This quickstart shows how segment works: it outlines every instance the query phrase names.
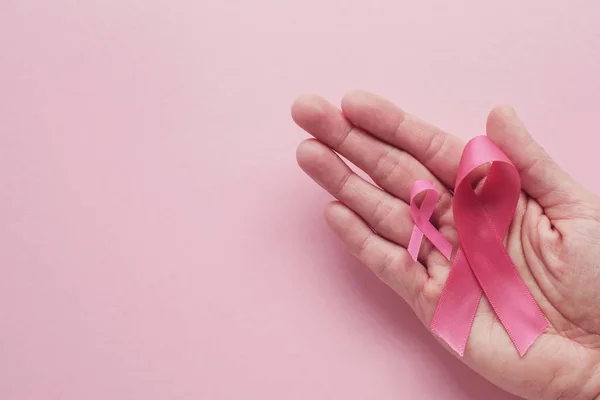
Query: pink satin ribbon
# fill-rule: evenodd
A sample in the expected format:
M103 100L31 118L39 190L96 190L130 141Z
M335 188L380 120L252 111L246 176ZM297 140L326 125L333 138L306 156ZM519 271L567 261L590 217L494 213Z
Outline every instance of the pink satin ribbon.
M459 165L453 203L453 211L460 244L450 272L431 322L431 329L462 357L482 294L484 293L520 355L523 356L536 339L547 329L548 323L519 274L504 246L503 241L513 216L521 190L519 173L503 152L487 136L479 136L467 143ZM432 200L427 201L427 194L415 218L415 224L431 241L429 229L434 229L429 222L430 212L427 216L427 225L423 222ZM492 162L491 168L480 191L476 193L467 177L477 168ZM433 188L417 182L414 193L425 190L430 192ZM413 193L411 193L411 214L413 210Z
M408 248L409 253L416 262L420 247L424 236L428 238L433 245L450 261L452 250L452 244L445 238L441 234L429 221L432 215L439 197L438 193L430 182L426 180L419 180L414 183L411 188L410 201L410 207L411 215L415 224L412 233L409 243ZM416 197L424 191L425 195L419 208L417 204Z

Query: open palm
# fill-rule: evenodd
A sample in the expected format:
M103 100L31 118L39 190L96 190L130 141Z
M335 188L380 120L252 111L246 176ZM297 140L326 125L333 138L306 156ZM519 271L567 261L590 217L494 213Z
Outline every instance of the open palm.
M482 297L462 361L487 379L514 394L530 399L593 399L600 394L600 199L577 184L559 167L530 136L511 108L498 107L489 114L486 133L511 159L521 175L523 191L506 239L507 250L526 284L549 321L550 327L532 346L524 357L520 357L486 299ZM431 221L456 248L458 243L452 211L452 191L464 143L459 139L404 112L386 100L365 92L351 92L343 98L341 110L317 96L302 96L292 106L292 115L297 124L317 139L304 141L297 149L298 164L315 181L339 200L328 205L325 211L326 220L350 251L405 300L425 325L429 325L450 269L450 264L426 239L421 247L418 262L414 262L406 250L413 226L408 204L411 184L422 178L431 181L440 193L440 199ZM370 176L374 184L354 173L336 153L341 155Z

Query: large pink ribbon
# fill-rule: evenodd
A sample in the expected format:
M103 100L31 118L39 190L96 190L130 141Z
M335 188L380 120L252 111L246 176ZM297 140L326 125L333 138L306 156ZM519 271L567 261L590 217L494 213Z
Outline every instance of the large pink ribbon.
M440 233L429 221L432 215L439 197L438 193L430 182L426 180L419 180L414 183L411 188L410 201L410 207L411 215L415 224L409 242L408 251L414 260L417 260L420 247L424 235L449 261L452 251L452 244L445 238ZM416 198L420 193L425 193L420 208L417 204Z
M467 143L459 165L453 203L453 212L460 245L431 323L431 329L462 357L483 291L520 355L524 355L533 343L548 327L548 323L519 274L504 246L503 242L514 214L521 190L519 173L504 153L487 136L479 136ZM488 163L492 164L481 190L476 193L467 177L477 168Z

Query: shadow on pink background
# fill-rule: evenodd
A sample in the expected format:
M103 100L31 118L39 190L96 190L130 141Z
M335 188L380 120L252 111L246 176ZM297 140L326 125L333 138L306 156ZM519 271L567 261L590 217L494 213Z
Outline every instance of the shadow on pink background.
M165 1L151 0L27 1L5 0L0 5L0 343L0 399L346 399L510 399L509 395L491 386L440 349L402 301L347 255L322 221L321 208L329 199L295 165L294 150L305 135L290 122L289 105L298 94L315 90L336 103L347 89L364 88L384 94L406 109L466 139L483 132L487 111L497 102L514 104L536 138L581 182L597 191L600 187L594 168L584 167L583 159L595 160L600 116L600 28L596 20L600 7L598 1L506 1L496 4L472 0L416 2L400 1Z

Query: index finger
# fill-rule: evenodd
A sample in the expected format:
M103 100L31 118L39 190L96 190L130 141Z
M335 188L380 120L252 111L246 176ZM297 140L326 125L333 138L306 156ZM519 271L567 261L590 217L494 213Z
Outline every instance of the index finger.
M342 110L345 115L352 123L384 141L409 153L419 161L430 171L447 187L452 190L454 188L457 171L464 144L460 139L405 112L386 99L371 93L360 91L354 91L347 94L342 101Z

